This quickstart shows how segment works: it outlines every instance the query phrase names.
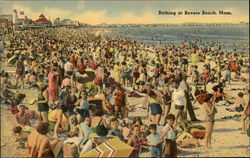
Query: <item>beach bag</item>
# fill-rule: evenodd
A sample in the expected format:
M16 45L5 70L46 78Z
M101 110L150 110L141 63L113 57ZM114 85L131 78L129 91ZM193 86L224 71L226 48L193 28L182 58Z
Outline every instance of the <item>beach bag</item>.
M244 113L246 116L250 116L250 107L249 104L247 108L244 112Z

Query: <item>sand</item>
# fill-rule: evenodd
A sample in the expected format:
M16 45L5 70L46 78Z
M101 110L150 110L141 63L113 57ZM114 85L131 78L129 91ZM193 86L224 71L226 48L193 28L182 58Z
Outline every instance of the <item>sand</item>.
M200 141L201 147L182 149L184 148L178 148L178 156L183 157L226 157L224 156L233 157L248 157L250 153L249 146L249 137L245 134L240 134L240 129L241 125L239 121L228 119L220 119L225 116L232 116L236 114L241 114L236 112L229 112L225 110L226 106L217 106L218 112L216 116L214 131L212 137L212 143L213 149L208 152L204 152L203 147L204 141L202 140ZM17 143L14 142L13 137L12 130L14 126L14 118L9 110L5 110L1 105L1 157L25 157L29 156L26 149L17 149ZM237 82L232 82L231 85L226 87L224 91L231 95L236 96L239 90L231 90L231 88L243 88L250 83L244 83L239 81ZM139 109L129 113L129 118L131 121L133 117L138 116L142 116L143 122L147 124L149 121L146 115L146 109ZM23 102L26 103L30 100L36 99L37 95L36 90L28 89L24 89L22 92L26 94L26 97ZM197 103L193 106L200 108L195 110L196 116L203 122L196 123L204 125L204 110L203 106ZM128 98L128 105L137 105L142 103L142 98L137 99L133 98ZM3 65L2 69L9 71L14 71L14 67L7 67ZM147 152L140 155L140 157L146 156L149 157L151 153ZM36 105L27 105L31 109L37 109ZM245 73L243 75L248 79L249 74ZM199 68L201 68L204 63L199 63ZM188 80L190 83L190 78ZM192 87L194 91L194 87L192 86ZM171 113L173 110L171 108ZM231 74L234 76L234 73Z

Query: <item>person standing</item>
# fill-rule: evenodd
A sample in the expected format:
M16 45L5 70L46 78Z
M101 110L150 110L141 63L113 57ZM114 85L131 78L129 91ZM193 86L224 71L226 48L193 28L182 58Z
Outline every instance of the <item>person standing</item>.
M214 127L214 121L215 115L217 112L213 99L213 95L211 94L207 94L206 98L204 99L204 103L203 103L206 115L205 113L205 117L205 145L204 150L207 151L210 149L208 148L212 148L211 144L211 140L212 134Z
M114 66L114 76L115 82L120 83L121 79L120 77L120 73L121 69L120 71L121 67L120 69L120 64L118 61Z
M59 75L57 71L56 73L56 69L55 67L51 69L53 70L49 72L48 77L48 85L49 99L53 101L54 102L58 100L59 98Z
M38 99L32 104L37 104L38 108L38 112L40 113L40 120L42 120L44 122L48 122L48 115L49 107L48 102L49 98L48 98L49 96L47 88L48 86L41 82L38 82L37 84L39 92L38 95Z
M174 90L172 94L172 99L175 106L175 119L176 117L174 124L175 129L176 129L179 117L180 119L180 124L181 122L183 129L184 127L184 131L187 131L186 125L183 118L183 113L185 113L187 109L187 103L185 95L185 92L181 89L179 88L179 84L181 84L177 81L176 80L173 84L174 86Z
M24 64L22 60L22 57L20 56L16 64L16 81L15 88L17 88L19 81L20 78L22 83L22 87L24 90L24 82L25 68Z
M116 88L113 93L114 93L115 103L114 102L115 110L115 116L117 119L119 115L119 111L121 110L123 117L121 118L124 118L124 116L127 117L126 102L126 96L125 92L122 88L121 85L118 84Z
M190 97L190 93L192 89L190 87L187 82L187 77L186 75L182 75L182 81L180 82L179 89L182 89L185 93L185 95L187 103L187 110L189 114L191 121L198 121L198 120L195 115L193 107L191 101Z

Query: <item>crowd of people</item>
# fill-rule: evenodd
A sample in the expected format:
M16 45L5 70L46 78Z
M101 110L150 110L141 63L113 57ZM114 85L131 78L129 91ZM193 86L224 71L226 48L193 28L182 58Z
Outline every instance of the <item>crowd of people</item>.
M96 30L86 29L47 28L43 29L21 31L10 35L10 43L5 45L2 61L8 65L14 65L16 69L14 78L6 71L1 71L2 84L1 103L12 112L17 124L13 131L16 135L16 140L23 146L27 141L27 147L30 154L35 157L53 157L83 155L106 140L117 137L123 142L134 148L131 157L139 157L141 153L150 150L152 157L177 157L177 147L199 146L198 138L205 139L204 150L208 151L212 148L211 139L217 110L216 105L220 103L229 103L235 98L223 92L224 87L230 84L232 80L243 82L249 82L241 74L249 71L249 57L245 54L226 52L219 47L215 47L216 43L212 41L209 45L202 44L199 40L185 41L179 45L151 46L120 38L112 38L102 34L96 35ZM247 133L249 126L250 107L249 102L249 87L245 87L244 92L240 92L234 104L227 108L227 110L237 110L242 113L242 134ZM128 101L134 98L140 98L144 100L141 105L149 119L149 123L142 122L142 117L134 117L131 121L130 112L137 110L135 106L128 105ZM182 134L190 135L190 122L198 122L205 119L205 127L197 133L204 133L201 137L192 134L189 139L178 139ZM37 98L26 104L22 103L25 96L21 89L37 89ZM197 119L193 105L197 102L204 105L205 117ZM38 120L39 124L34 127L33 120ZM203 62L203 69L199 67L198 62ZM31 110L30 106L37 105L35 110ZM211 61L215 61L216 66L212 67ZM232 72L236 73L233 79L231 77ZM186 81L190 77L191 83ZM216 85L211 87L211 83ZM108 122L106 117L110 118Z

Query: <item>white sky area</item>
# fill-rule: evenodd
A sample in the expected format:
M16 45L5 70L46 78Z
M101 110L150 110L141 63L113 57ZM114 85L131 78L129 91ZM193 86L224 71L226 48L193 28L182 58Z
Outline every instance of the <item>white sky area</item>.
M0 14L10 14L15 9L19 12L24 11L25 15L33 20L37 19L42 12L48 19L53 20L58 17L61 19L67 18L78 21L82 23L95 24L107 23L108 24L136 24L169 23L177 24L190 22L207 23L239 23L240 21L249 22L249 0L218 0L216 1L212 0L200 1L202 0L184 1L134 1L82 1L36 1L8 1L0 0ZM220 11L231 12L232 15L171 15L159 15L158 10L165 11L190 11L194 12L209 11L216 11L217 13ZM24 16L19 15L20 19Z

